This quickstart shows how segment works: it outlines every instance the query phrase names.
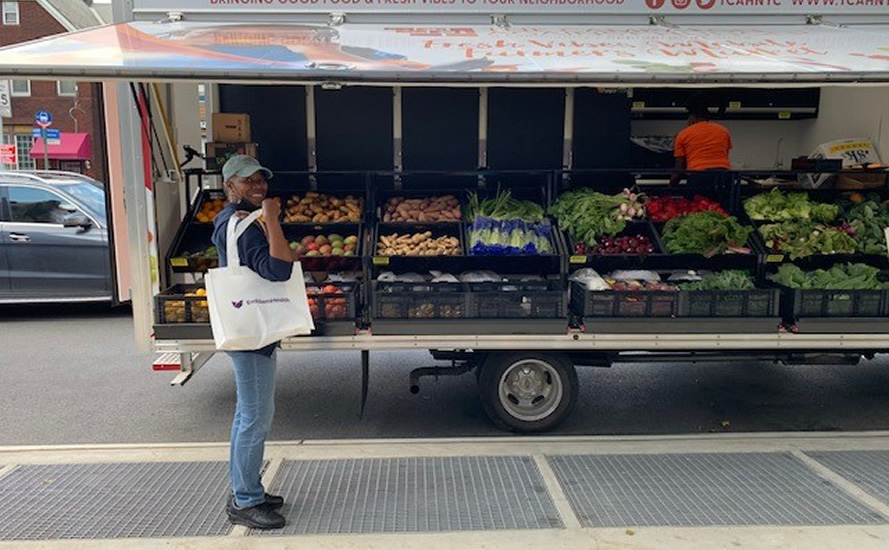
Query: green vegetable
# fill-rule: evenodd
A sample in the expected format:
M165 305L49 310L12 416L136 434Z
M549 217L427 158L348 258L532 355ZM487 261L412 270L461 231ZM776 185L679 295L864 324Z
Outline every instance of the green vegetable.
M840 229L820 224L801 222L783 222L759 226L759 231L765 241L766 247L773 251L788 254L792 260L810 256L817 254L850 254L856 250L856 242L849 234Z
M869 194L867 200L857 204L845 201L842 205L845 210L840 218L849 224L854 232L854 238L856 245L856 252L871 255L887 255L886 241L884 235L884 228L889 227L889 207L879 201L879 197Z
M735 217L725 217L717 213L708 211L694 213L670 220L666 223L663 233L663 240L666 250L672 254L688 253L699 254L709 257L724 253L731 247L744 247L753 229L740 225Z
M499 220L513 220L518 219L530 222L542 222L544 217L544 209L538 204L531 201L519 200L512 197L509 190L501 191L498 187L498 191L494 198L481 201L476 192L470 192L467 213L468 221L473 222L478 216L493 218Z
M747 290L755 288L752 278L746 272L737 270L727 270L722 272L706 275L701 279L703 280L680 284L679 286L681 290Z
M805 192L794 192L784 193L777 188L773 188L770 192L754 196L744 201L743 205L746 212L751 219L759 221L797 221L801 220L819 222L829 222L834 220L840 211L838 205L820 203L812 201Z
M878 279L879 269L865 264L858 263L836 264L828 270L818 269L807 273L793 264L783 264L772 278L775 283L795 289L853 290L874 290L889 289L889 284Z
M584 188L562 194L549 209L549 213L556 218L561 228L566 230L577 241L582 241L590 246L598 245L598 239L603 236L614 236L624 230L628 220L644 216L644 208L641 202L642 197L626 189L621 194L609 195L599 193L587 188Z

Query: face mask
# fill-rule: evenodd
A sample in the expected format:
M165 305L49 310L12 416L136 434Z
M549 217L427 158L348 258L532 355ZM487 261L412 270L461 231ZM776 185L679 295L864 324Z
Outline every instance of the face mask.
M261 207L255 205L251 203L245 199L243 199L237 203L236 209L242 211L253 212Z

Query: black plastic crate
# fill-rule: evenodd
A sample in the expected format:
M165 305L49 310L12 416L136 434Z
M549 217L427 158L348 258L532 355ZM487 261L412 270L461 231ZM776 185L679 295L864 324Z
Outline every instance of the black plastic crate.
M616 254L595 254L591 252L583 253L577 251L577 245L579 241L564 231L563 232L569 255L573 258L578 256L578 260L571 263L582 263L579 258L585 256L591 258L638 256L646 256L660 254L664 254L656 232L654 226L649 222L640 220L638 221L627 222L626 228L614 237L631 236L645 236L651 243L654 250L650 253L641 254L637 253L633 254L626 253Z
M355 321L357 312L357 299L359 288L359 283L307 283L308 302L315 324L342 321Z
M412 236L421 233L430 232L432 239L443 237L455 237L458 241L457 255L441 256L426 256L418 254L392 256L388 257L397 257L420 258L466 256L463 235L463 223L439 224L408 224L404 223L392 224L385 224L379 223L376 228L373 245L374 257L387 257L382 254L381 240L382 236L403 235L408 235Z
M289 242L301 242L306 235L316 237L323 234L326 238L334 234L347 238L353 236L357 238L351 256L343 255L325 255L313 256L303 255L296 258L301 264L304 271L324 271L328 272L345 271L359 271L364 248L364 227L359 224L345 224L310 225L288 225L283 227L284 234Z
M780 306L780 291L776 289L750 289L748 290L708 290L680 291L678 317L778 317Z
M462 283L392 283L376 281L373 284L373 317L380 319L444 319L467 318L470 310L468 287Z
M810 290L792 289L787 293L792 299L793 318L840 317L884 317L887 313L887 291L881 290Z
M440 223L449 224L458 223L462 221L463 217L463 204L465 200L464 194L461 190L437 192L425 190L427 191L402 191L385 193L380 196L376 211L377 215L377 220L382 223L395 225L404 224L415 224L419 223L436 224ZM392 213L389 210L389 200L396 198L401 198L411 200L416 200L433 199L450 196L458 202L455 208L459 209L459 214L455 219L451 218L431 219L419 219L408 221L386 219L388 213L391 218Z
M194 223L206 223L212 225L217 214L228 204L225 192L221 190L202 190L197 196L189 219ZM212 204L212 208L208 211L213 214L203 218L200 214L208 214L207 206Z
M199 291L204 292L204 287L200 285L175 285L155 297L155 317L157 325L182 324L210 324L208 304L206 295L198 295Z
M572 280L570 298L572 312L583 317L677 317L679 306L679 291L617 291L613 290L593 291L588 290L580 283Z
M531 281L507 281L500 282L469 283L470 291L470 318L507 318L511 319L532 318L566 318L566 307L565 292L559 280Z
M286 191L273 194L281 199L282 219L282 225L327 225L335 227L345 224L357 225L364 221L366 204L363 190L350 193L333 193L321 191L305 190ZM309 198L309 194L326 202L327 206L315 211L306 212L299 204L288 204L290 200L298 197L300 201ZM357 211L346 206L346 200L358 201ZM342 217L335 218L334 213Z

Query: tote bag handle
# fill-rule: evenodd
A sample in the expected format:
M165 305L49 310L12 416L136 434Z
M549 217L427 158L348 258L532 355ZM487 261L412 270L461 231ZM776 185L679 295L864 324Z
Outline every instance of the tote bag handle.
M258 209L243 219L239 219L234 213L230 218L227 226L226 249L227 263L229 268L241 268L239 250L237 244L239 239L246 231L262 214L262 210Z

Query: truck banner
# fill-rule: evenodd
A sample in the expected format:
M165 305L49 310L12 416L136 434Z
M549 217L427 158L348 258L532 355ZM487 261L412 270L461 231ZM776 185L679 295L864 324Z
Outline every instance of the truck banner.
M848 15L889 14L889 0L134 0L134 12L205 12L236 11L240 14L281 12L304 13L360 12L387 13L407 12L414 13L420 12L446 14L576 14L597 15L678 14L722 15L749 15L756 14L779 15L837 14Z
M289 24L150 23L134 22L73 33L0 50L0 74L37 68L77 70L79 74L103 74L173 76L260 74L268 77L349 79L351 74L384 73L406 79L456 78L462 73L511 74L565 74L572 79L627 73L667 75L773 74L800 75L871 73L885 79L889 73L889 35L879 27L866 26L855 28L808 25L684 27L587 25L565 26L436 26L347 24L340 26Z

